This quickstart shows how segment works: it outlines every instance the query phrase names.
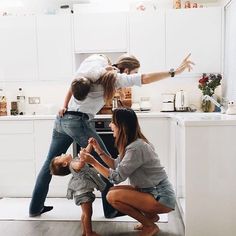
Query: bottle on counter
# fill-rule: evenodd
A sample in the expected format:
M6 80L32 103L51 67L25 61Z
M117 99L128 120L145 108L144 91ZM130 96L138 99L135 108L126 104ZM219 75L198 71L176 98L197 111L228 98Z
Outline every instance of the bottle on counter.
M25 105L26 99L22 89L23 88L19 88L18 91L17 99L18 105L18 109L19 115L24 115L25 113Z
M7 116L7 102L6 97L3 91L3 89L0 89L0 116Z

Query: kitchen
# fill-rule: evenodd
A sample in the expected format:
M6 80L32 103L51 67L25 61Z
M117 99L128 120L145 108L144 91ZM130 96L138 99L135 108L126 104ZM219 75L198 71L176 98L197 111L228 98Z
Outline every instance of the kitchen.
M202 91L198 87L202 73L223 74L222 86L216 87L215 94L220 98L224 98L228 101L235 100L235 83L233 79L234 66L233 65L235 53L232 42L234 38L232 13L235 9L235 1L193 1L204 7L197 9L173 9L173 1L160 1L130 1L128 7L125 1L100 3L96 0L88 6L80 1L50 1L50 4L45 2L16 1L18 6L5 7L4 13L9 15L1 17L0 62L0 85L7 100L7 115L11 114L10 102L17 101L17 96L24 96L23 116L0 116L1 160L0 174L1 178L0 197L30 197L36 176L48 150L53 123L57 110L62 106L64 97L74 73L81 61L92 53L105 53L113 60L125 52L135 55L141 62L141 72L166 71L177 65L185 55L191 52L191 58L196 64L192 72L140 88L132 87L132 104L141 104L141 99L149 97L150 112L137 112L143 132L155 146L172 182L176 189L180 214L185 226L185 233L177 231L174 235L235 235L236 230L232 220L235 219L235 192L233 187L228 195L223 194L235 175L232 169L235 162L232 156L235 152L234 141L235 116L226 114L201 112ZM182 89L188 101L186 106L198 112L162 112L163 94L176 94ZM63 197L68 179L55 179L50 190L49 197ZM59 6L67 3L73 11L73 15L66 9L59 9ZM201 161L199 157L203 158L202 163L206 164L204 168L197 165L196 160ZM205 213L200 207L211 202ZM224 168L220 176L216 164ZM170 229L163 223L163 234ZM15 227L21 229L21 222L15 222ZM9 168L13 168L15 175L9 173ZM106 118L111 116L104 114L98 118ZM208 185L204 185L204 178L208 178ZM138 10L142 4L146 10ZM215 181L221 187L219 193ZM9 235L16 235L13 231L9 230ZM224 103L224 108L226 112L229 107ZM5 222L11 228L12 222ZM231 162L222 161L227 157ZM87 30L94 26L93 32ZM214 203L224 200L220 205ZM18 93L21 87L23 95ZM102 38L94 40L97 35ZM14 175L19 177L17 183ZM18 158L14 153L18 150ZM221 230L215 226L220 224ZM217 163L212 157L217 157ZM86 22L86 26L79 23ZM25 171L22 176L22 167ZM27 227L32 227L28 222ZM234 55L229 54L233 51Z

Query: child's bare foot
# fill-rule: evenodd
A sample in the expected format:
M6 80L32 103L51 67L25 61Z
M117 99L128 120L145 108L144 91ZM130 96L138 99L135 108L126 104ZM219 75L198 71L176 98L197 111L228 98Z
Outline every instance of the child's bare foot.
M160 230L158 226L154 224L153 225L147 226L143 226L143 228L139 235L140 236L153 236L157 234L157 232L158 234Z
M153 222L158 222L160 218L159 215L151 215L153 216L149 215L145 215ZM134 230L142 230L143 229L143 225L142 224L138 224L134 226Z

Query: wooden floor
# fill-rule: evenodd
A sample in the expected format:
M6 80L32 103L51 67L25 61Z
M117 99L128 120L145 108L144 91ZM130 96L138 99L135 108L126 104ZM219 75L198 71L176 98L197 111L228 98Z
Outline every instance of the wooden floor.
M80 236L81 234L80 222L64 221L54 221L56 222L48 221L0 221L0 235L7 236ZM133 230L135 224L130 222L93 222L93 229L102 236L134 236L138 235L138 232ZM179 214L178 209L173 212L169 213L168 223L160 223L158 224L161 230L158 236L184 236L184 229L182 221Z

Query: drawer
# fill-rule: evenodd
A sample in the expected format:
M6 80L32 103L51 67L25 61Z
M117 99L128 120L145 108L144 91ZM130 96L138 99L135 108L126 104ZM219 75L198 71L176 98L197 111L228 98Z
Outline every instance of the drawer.
M0 124L0 134L22 134L33 133L33 121L1 121Z
M0 134L0 160L25 160L34 159L34 135L32 134L6 134L4 135Z

